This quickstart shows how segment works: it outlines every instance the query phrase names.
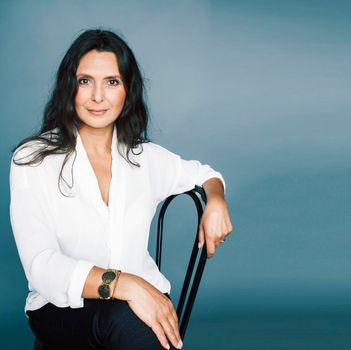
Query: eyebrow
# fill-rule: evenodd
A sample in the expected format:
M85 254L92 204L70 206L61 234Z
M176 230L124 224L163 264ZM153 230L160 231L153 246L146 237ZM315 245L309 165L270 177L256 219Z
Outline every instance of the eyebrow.
M122 78L118 75L114 75L112 76L108 76L103 79L113 79L117 78L120 79ZM79 76L83 76L89 78L94 79L91 75L83 73L81 73L77 75L77 77Z

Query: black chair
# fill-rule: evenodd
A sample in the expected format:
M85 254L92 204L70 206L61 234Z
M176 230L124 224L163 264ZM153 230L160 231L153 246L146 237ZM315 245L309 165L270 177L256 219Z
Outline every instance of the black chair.
M186 194L192 198L196 206L198 217L198 223L192 250L179 299L176 311L178 316L180 336L184 339L185 334L197 293L205 266L207 259L206 243L204 244L200 256L196 266L196 262L199 250L198 245L198 230L203 211L203 207L198 195L199 194L205 206L207 202L206 195L204 189L200 186L196 185L193 189L176 195L172 195L165 199L160 210L158 221L157 236L156 259L156 263L161 272L161 258L163 238L163 224L165 213L169 205L174 198L180 195ZM189 288L192 276L193 277L195 265L196 267L195 275L191 284L190 292L188 293Z
M156 264L161 271L161 262L163 238L163 224L166 211L169 205L177 196L185 194L192 198L196 206L198 217L198 223L191 255L178 302L176 310L178 318L180 335L183 340L184 338L201 279L205 266L207 260L206 243L204 244L197 265L196 260L198 256L198 230L203 211L203 207L201 200L206 206L207 200L204 189L200 186L196 185L193 189L185 192L167 197L164 201L159 212L157 230L156 255ZM40 340L36 338L33 345L33 350L50 350ZM194 273L195 265L196 265L195 275L191 283L191 280ZM190 284L192 285L188 294Z

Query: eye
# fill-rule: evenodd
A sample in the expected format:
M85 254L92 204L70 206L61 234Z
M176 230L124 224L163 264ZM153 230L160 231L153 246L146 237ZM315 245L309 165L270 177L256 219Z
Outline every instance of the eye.
M111 79L108 81L110 85L115 86L119 85L121 83L116 79Z
M81 85L86 85L88 83L89 79L85 78L80 78L79 80L78 78L78 83Z

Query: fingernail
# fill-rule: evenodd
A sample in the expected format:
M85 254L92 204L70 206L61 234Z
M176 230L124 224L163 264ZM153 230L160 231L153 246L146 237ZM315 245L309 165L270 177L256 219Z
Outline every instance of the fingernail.
M181 341L179 341L178 346L179 349L182 349L183 346L183 342Z
M166 349L170 350L170 346L167 342L166 347Z
M201 243L198 243L198 248L200 249L202 247Z

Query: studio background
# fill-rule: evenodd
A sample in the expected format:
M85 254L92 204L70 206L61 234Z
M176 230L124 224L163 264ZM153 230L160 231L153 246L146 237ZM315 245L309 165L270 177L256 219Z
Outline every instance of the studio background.
M4 1L0 2L1 150L0 156L1 182L0 218L1 222L0 265L1 269L0 310L1 349L31 349L32 338L23 310L28 287L12 235L9 218L9 191L8 176L12 146L38 129L58 65L69 46L82 30L98 26L115 31L124 37L134 52L145 77L151 115L150 139L187 159L197 159L222 173L227 184L226 199L229 205L234 231L207 264L186 336L184 349L339 349L351 349L350 209L351 177L350 150L350 70L351 6L349 1L100 1ZM195 226L195 212L189 200L180 198L168 213L164 268L172 283L171 296L176 297L189 241ZM156 226L154 221L151 231L150 250L154 254Z

